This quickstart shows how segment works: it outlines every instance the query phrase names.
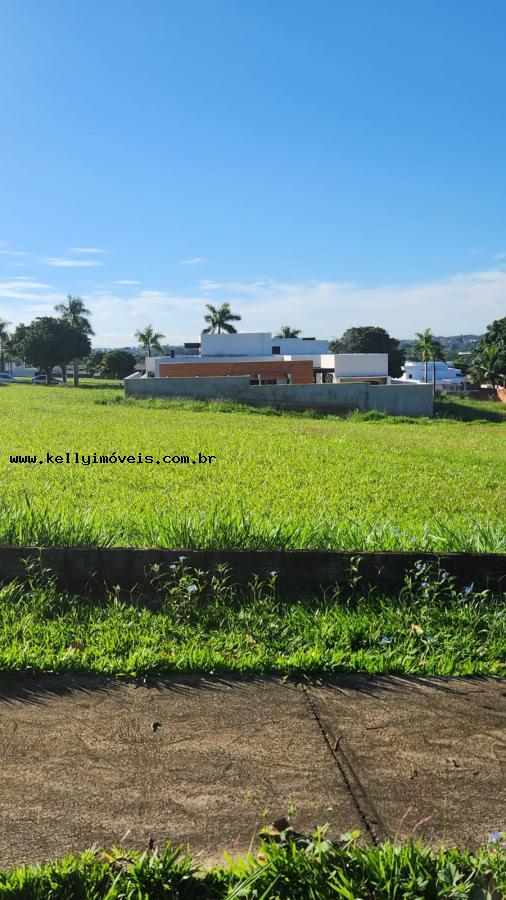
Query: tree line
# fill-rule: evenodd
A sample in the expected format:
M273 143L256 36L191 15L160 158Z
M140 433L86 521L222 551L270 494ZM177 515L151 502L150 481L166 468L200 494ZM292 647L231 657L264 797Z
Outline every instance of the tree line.
M19 324L11 335L7 330L8 323L0 319L0 372L5 372L5 357L20 358L39 369L45 376L48 384L55 366L60 366L65 382L69 364L73 363L74 386L79 383L79 359L87 359L87 373L122 379L134 370L136 358L126 350L91 351L91 338L94 333L88 317L90 313L81 298L69 295L66 302L54 306L57 317L38 317L29 325ZM329 342L329 353L388 353L388 374L396 379L402 375L406 354L399 341L391 337L385 329L377 326L361 326L347 329L342 336ZM475 383L487 382L495 386L506 383L506 317L492 322L482 337L471 360L466 366L466 372ZM428 381L429 366L433 367L431 382L436 383L436 361L446 359L443 344L427 329L417 333L412 355L424 362L424 381ZM203 333L238 333L233 323L241 320L241 316L232 312L229 302L217 307L206 303L205 326ZM165 335L155 331L151 324L134 334L141 348L149 357L154 353L162 355L164 351L161 342ZM274 339L298 338L302 330L283 324Z

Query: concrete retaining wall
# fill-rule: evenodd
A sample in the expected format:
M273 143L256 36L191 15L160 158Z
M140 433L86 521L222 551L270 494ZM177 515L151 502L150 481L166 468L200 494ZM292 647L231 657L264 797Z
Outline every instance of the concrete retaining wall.
M125 381L125 394L132 397L190 397L202 399L228 399L253 405L264 405L297 410L313 408L339 412L347 410L381 410L393 415L420 416L432 417L433 413L432 385L370 385L366 383L330 384L251 385L247 376L225 377L173 378L145 378Z
M377 586L381 591L398 590L404 583L405 574L421 559L447 571L461 587L472 584L478 589L506 590L506 554L426 553L373 553L318 551L187 550L83 547L41 548L0 546L0 582L6 583L15 579L26 580L26 559L34 559L54 574L61 588L78 593L89 590L96 594L116 585L127 591L140 586L146 599L157 594L150 582L150 571L155 564L161 574L170 574L169 566L183 556L185 566L205 571L214 571L220 563L229 566L232 583L247 586L255 574L268 581L273 571L278 573L276 584L280 591L285 591L295 598L302 593L316 592L337 585L345 587L349 584L353 560L360 556L359 571L362 586Z

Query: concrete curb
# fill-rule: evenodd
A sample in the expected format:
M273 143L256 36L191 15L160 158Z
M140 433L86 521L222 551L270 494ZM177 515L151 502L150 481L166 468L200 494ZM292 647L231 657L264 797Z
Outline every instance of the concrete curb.
M248 550L211 550L80 547L47 547L3 546L0 550L0 582L5 583L16 579L27 580L26 563L28 559L38 561L42 567L51 570L62 588L75 592L100 590L117 585L126 590L141 586L146 595L156 593L150 585L154 566L159 567L159 573L169 572L169 566L182 560L186 566L206 571L214 570L220 565L227 565L232 583L247 585L255 574L267 581L276 572L276 587L282 591L313 592L336 585L347 585L356 570L357 562L361 585L396 591L403 585L406 573L420 560L447 571L461 587L471 584L477 589L489 588L498 591L506 591L506 554L394 552L364 552Z

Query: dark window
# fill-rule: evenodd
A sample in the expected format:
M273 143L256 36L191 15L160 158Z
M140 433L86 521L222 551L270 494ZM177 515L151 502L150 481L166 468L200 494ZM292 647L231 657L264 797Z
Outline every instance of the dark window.
M277 355L280 354L280 346L278 345L274 345L276 346L272 346L272 353L273 355Z

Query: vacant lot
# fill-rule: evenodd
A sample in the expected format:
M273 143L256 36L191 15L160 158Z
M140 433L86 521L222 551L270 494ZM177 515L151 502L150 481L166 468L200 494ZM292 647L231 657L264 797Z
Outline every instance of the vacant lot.
M0 425L1 543L80 544L84 543L208 547L306 547L366 549L467 549L501 551L506 550L506 425L501 404L449 404L443 411L451 417L430 421L374 420L358 414L345 419L252 412L223 403L124 401L121 391L14 385L0 390ZM48 463L46 455L68 454L153 456L154 463ZM216 457L211 464L155 464L165 455L185 455L198 460L199 453ZM10 455L37 455L36 464L11 463Z

